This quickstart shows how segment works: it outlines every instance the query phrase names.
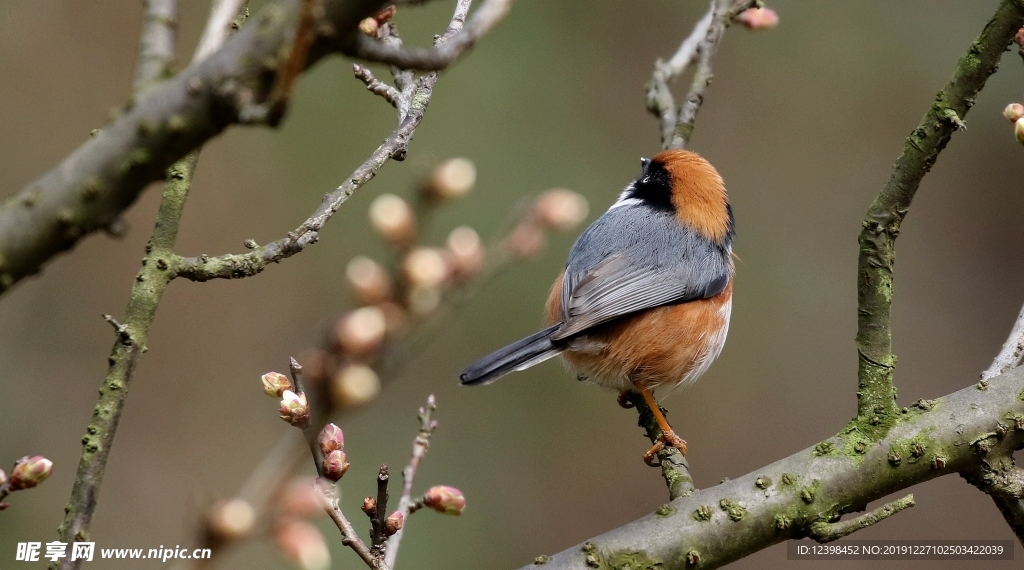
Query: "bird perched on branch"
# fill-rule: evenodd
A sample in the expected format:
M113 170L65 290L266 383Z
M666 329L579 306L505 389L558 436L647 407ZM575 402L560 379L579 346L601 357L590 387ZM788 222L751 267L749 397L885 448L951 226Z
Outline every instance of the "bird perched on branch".
M661 440L644 455L648 461L667 443L686 453L686 443L673 432L652 395L652 389L690 383L704 373L723 348L730 320L734 267L731 250L734 234L734 220L722 178L710 163L691 151L667 150L650 159L642 159L642 174L625 188L611 208L582 233L570 251L564 272L556 279L547 303L547 328L499 350L470 365L460 376L463 385L487 384L511 372L525 369L560 354L578 376L625 393L633 388L643 396L662 430Z

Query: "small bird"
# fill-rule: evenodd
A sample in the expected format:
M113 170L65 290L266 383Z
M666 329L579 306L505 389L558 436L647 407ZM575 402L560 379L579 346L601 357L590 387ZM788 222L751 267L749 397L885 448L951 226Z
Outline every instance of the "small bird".
M492 353L467 367L460 376L463 385L485 385L511 372L525 369L560 354L577 376L620 391L620 404L628 390L635 389L643 396L659 424L663 437L643 456L648 461L667 443L686 455L686 443L674 433L650 392L658 386L674 387L692 382L706 371L723 349L730 320L734 265L732 255L734 219L722 178L710 163L691 151L669 150L642 161L642 174L625 188L615 203L580 235L570 251L564 272L556 279L546 305L547 328Z

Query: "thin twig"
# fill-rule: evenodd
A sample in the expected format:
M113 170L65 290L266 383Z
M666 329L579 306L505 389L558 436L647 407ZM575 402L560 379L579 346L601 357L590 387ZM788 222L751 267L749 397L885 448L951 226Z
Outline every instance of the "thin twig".
M420 426L417 436L414 441L411 459L403 471L403 487L397 511L402 514L405 524L393 535L388 540L385 560L388 567L394 568L401 540L404 534L405 527L409 522L409 515L413 512L416 502L412 497L414 480L419 467L429 448L430 438L437 425L436 421L432 419L432 415L436 408L436 399L432 393L428 398L425 406L419 409L418 417Z
M170 69L174 59L175 36L177 23L177 0L146 0L143 27L140 38L140 51L132 88L133 92L140 93L157 81L172 76Z
M1022 308L1002 348L989 367L981 375L982 380L988 380L1006 372L1019 365L1024 354L1024 308Z
M466 23L462 31L449 36L449 40L433 48L403 48L384 44L364 35L356 36L353 45L344 48L349 55L368 61L383 63L407 70L435 71L445 69L470 48L484 35L492 29L508 13L513 0L485 0L480 7Z
M274 87L269 98L269 115L267 121L269 125L277 125L283 117L289 103L296 80L306 65L310 48L316 36L315 25L318 0L301 0L298 23L295 30L291 48L282 70L277 75Z
M674 447L670 445L664 445L657 453L662 473L668 487L670 500L691 495L696 489L689 468L687 459ZM644 429L652 443L662 442L662 433L657 421L642 395L631 389L626 396L629 402L638 410L638 426Z
M241 12L243 16L248 10L244 7L248 4L248 0L214 0L206 25L193 57L193 63L202 61L217 50L224 42L234 26L234 22Z
M900 228L922 179L931 168L955 131L964 127L963 119L988 79L996 70L1003 54L1024 20L1024 5L1014 0L1004 0L964 57L960 59L951 79L938 95L918 126L909 136L888 180L868 210L860 235L857 283L858 297L858 330L856 341L859 356L858 383L858 416L867 435L878 437L898 421L899 415L893 378L896 358L892 351L892 337L890 325L896 241Z
M369 69L359 64L353 64L353 70L355 77L361 80L366 85L367 90L383 98L390 104L397 109L399 99L401 95L397 89L377 79Z
M374 558L370 550L360 538L340 508L339 502L334 485L322 479L317 479L317 488L321 498L322 506L342 534L342 543L356 552L368 567L375 570L384 570Z
M820 543L825 543L833 541L878 523L899 512L915 505L913 494L909 494L902 498L886 504L871 511L844 521L832 523L825 521L817 521L811 524L808 530L808 536Z

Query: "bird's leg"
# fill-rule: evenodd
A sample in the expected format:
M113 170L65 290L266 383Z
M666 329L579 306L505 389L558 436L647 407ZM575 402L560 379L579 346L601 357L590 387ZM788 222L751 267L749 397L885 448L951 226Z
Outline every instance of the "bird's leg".
M662 413L660 408L651 393L645 385L637 385L638 390L644 398L656 420L662 433L660 438L644 456L645 462L650 463L655 455L667 444L678 449L681 454L685 456L687 449L687 443L677 435L675 433Z

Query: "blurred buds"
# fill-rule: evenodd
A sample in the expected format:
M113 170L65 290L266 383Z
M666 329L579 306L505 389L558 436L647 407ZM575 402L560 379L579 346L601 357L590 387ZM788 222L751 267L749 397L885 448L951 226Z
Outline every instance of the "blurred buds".
M424 189L428 197L441 200L455 198L463 196L472 190L476 180L476 168L474 163L466 158L459 157L446 160L440 163L433 171L429 182Z
M386 325L385 316L381 309L375 306L369 306L357 309L345 315L338 321L335 332L338 345L348 354L356 357L365 356L378 349L384 339L386 331Z
M244 538L250 534L255 524L255 512L249 503L240 499L232 499L216 503L210 511L206 529L218 542L230 542Z
M0 468L0 486L7 482L7 476L4 470Z
M284 391L293 389L293 383L284 375L277 372L270 372L261 376L262 380L264 391L268 396L275 397L281 397Z
M376 512L376 500L371 497L365 497L362 504L361 509L367 516L371 517L375 516Z
M423 247L415 247L403 260L402 269L407 279L413 287L439 287L448 279L450 272L447 261L441 251L435 248Z
M366 35L373 37L375 37L379 28L379 24L377 20L373 17L369 17L362 20L359 24L359 30Z
M275 529L275 538L279 548L286 558L295 564L302 570L327 570L331 565L331 561L328 546L322 534L312 523L299 519L291 519L278 524Z
M378 305L384 316L385 320L385 330L387 335L391 335L400 331L405 322L406 315L404 310L399 304L392 302L385 302Z
M338 371L332 380L331 387L332 403L339 408L345 408L362 406L374 400L380 391L380 381L373 369L365 365L351 364L345 366Z
M327 453L323 461L323 468L324 476L330 480L335 482L341 479L345 472L349 469L350 465L347 461L347 457L344 451L339 449Z
M279 410L281 419L285 420L291 425L300 427L305 425L309 422L310 411L305 394L297 394L290 390L284 390Z
M453 487L447 486L435 486L430 488L424 496L423 505L440 513L452 515L461 515L465 507L466 501L461 491Z
M1015 122L1022 117L1024 117L1024 105L1017 103L1011 103L1004 108L1003 115L1008 121Z
M321 431L318 437L318 441L321 452L325 455L337 450L342 450L344 447L344 438L343 431L336 425L332 423L328 423Z
M319 492L314 485L314 478L308 477L295 477L287 486L279 501L282 514L297 517L311 517L324 514Z
M741 13L736 19L740 23L749 30L762 30L774 28L778 25L779 18L776 12L769 8L750 8Z
M546 237L543 230L535 224L528 221L525 221L518 224L511 232L506 240L506 248L511 255L516 258L521 259L532 257L540 253L544 247L546 242Z
M387 240L393 243L403 244L412 242L416 233L416 219L412 208L404 199L392 194L382 194L373 201L370 207L369 213L371 224L376 231Z
M1015 123L1014 131L1017 141L1024 145L1024 118L1019 118Z
M588 212L588 203L585 197L576 192L566 189L556 188L544 192L536 201L534 207L535 214L542 225L550 230L565 231L575 228L586 219Z
M1024 28L1020 28L1015 35L1014 42L1022 49L1024 49Z
M299 356L298 360L301 364L303 374L307 379L307 383L311 385L315 385L319 384L327 378L332 371L331 355L324 350L316 348L312 348L303 351Z
M12 491L27 489L35 487L46 479L51 475L53 463L49 460L42 456L34 456L32 457L24 457L17 461L10 475L9 488Z
M442 293L440 288L435 286L415 286L408 292L407 303L410 310L417 315L424 316L434 311L440 304L442 297Z
M451 231L447 239L447 249L451 259L454 273L459 278L467 278L476 274L482 266L485 255L485 251L478 233L473 229L467 226L460 226Z
M404 521L404 517L401 512L395 511L390 514L385 520L384 530L386 535L389 536L393 535L403 528Z
M391 297L392 289L390 277L384 267L370 258L360 256L352 259L346 267L346 276L350 285L358 298L363 304L372 305L385 301Z

